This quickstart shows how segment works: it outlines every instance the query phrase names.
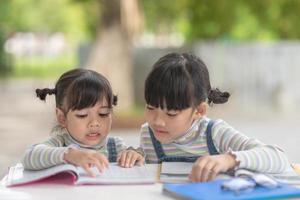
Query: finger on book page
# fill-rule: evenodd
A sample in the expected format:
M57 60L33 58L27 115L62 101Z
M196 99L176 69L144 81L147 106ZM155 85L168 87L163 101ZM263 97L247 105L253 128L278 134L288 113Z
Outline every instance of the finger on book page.
M136 162L138 157L137 153L133 153L133 155L131 152L131 157L127 159L131 159L129 161L129 167L133 167L134 166Z
M213 169L216 165L218 163L212 162L207 162L207 163L202 171L201 178L201 182L205 182L209 180L210 180L211 177L213 173Z
M125 167L125 164L127 152L125 151L121 153L119 160L119 164L121 167Z
M141 158L138 158L136 162L136 165L141 166L145 164L145 160L142 156Z
M210 175L210 179L208 180L214 180L217 176L217 174L218 176L221 170L221 166L217 165L212 169L212 173Z
M190 180L194 182L200 182L202 179L203 172L206 165L208 161L209 160L205 159L199 158L194 164L191 172L189 176Z
M131 167L133 159L134 159L134 157L133 153L129 151L130 152L127 152L126 156L125 167Z
M110 168L109 167L109 162L106 156L102 154L100 154L100 156L99 160L102 165L103 165L104 169Z
M96 176L92 171L88 164L87 165L83 165L84 170L86 171L89 176L94 177Z
M97 168L100 173L102 173L105 169L105 165L98 160L95 160L94 164Z

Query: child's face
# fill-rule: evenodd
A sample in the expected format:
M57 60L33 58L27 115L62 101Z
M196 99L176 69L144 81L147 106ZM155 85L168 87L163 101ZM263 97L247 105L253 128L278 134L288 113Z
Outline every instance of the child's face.
M191 107L183 110L169 110L157 108L146 104L146 113L145 111L146 120L150 126L153 131L156 138L158 140L162 143L170 143L184 135L187 130L191 127L193 121L201 117L205 114L205 110L201 111L198 109L192 109Z
M79 110L70 110L67 114L63 120L58 118L58 120L62 126L66 128L73 138L82 143L86 145L96 145L101 141L106 138L111 128L112 121L111 110L108 106L106 100L102 100L104 101L99 102L92 107L86 108Z

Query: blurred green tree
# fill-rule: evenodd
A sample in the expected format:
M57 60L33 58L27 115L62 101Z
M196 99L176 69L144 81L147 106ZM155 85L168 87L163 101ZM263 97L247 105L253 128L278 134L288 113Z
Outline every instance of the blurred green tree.
M84 40L95 40L96 42L87 63L113 78L112 82L119 79L121 75L112 75L113 73L120 74L124 77L130 77L131 69L126 67L130 62L130 50L134 39L142 29L144 18L146 30L156 33L166 33L177 32L182 33L186 40L191 42L201 39L208 40L265 40L300 39L300 28L298 24L300 1L296 0L253 0L249 1L239 0L232 1L222 0L165 0L161 1L149 0L46 0L39 1L32 0L1 0L0 9L0 70L8 68L3 44L9 35L21 31L44 32L52 33L58 31L66 34L70 40L77 44ZM119 64L123 67L112 67ZM132 93L124 90L124 93Z
M4 76L8 74L10 70L8 60L8 56L5 52L3 48L0 48L0 76ZM4 46L5 39L3 31L0 28L0 46Z
M9 2L4 0L0 5L0 75L2 76L8 73L9 69L7 59L7 55L4 50L4 45L6 37L6 23L8 14L9 6Z
M40 1L30 0L1 0L0 7L0 72L3 73L11 70L12 66L8 61L8 57L4 50L5 41L12 35L17 32L35 32L49 34L57 32L64 32L70 44L75 45L88 36L88 26L85 21L84 17L85 13L81 8L81 5L75 4L69 0L44 0Z
M234 1L220 0L211 1L207 0L167 0L161 1L143 0L142 4L145 15L146 23L146 27L151 31L158 33L162 31L172 32L173 31L181 32L188 41L192 41L201 39L226 40L267 40L290 39L300 39L300 28L298 24L300 5L300 1L294 0L253 0L249 1L239 0Z
M75 39L72 41L77 41L85 37L85 32L87 29L83 11L80 5L75 4L69 0L44 0L40 1L32 0L16 0L12 1L4 0L9 2L7 6L9 10L5 24L7 28L6 32L9 34L16 32L28 32L49 33L62 32L66 34L70 40Z

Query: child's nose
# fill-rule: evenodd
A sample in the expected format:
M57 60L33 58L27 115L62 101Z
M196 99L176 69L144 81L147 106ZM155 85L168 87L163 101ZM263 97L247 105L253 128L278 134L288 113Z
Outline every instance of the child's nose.
M99 124L98 120L92 119L89 124L90 129L91 128L100 127L100 122Z
M165 126L165 123L163 119L160 115L158 115L154 117L154 125L157 126Z

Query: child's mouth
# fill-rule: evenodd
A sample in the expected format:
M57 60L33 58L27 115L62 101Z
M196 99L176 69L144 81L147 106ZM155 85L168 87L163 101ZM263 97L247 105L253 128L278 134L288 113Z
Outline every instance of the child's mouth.
M86 135L87 139L90 140L95 140L99 138L100 137L100 133L90 133Z
M158 134L165 134L169 132L166 131L160 130L156 130L154 131Z

